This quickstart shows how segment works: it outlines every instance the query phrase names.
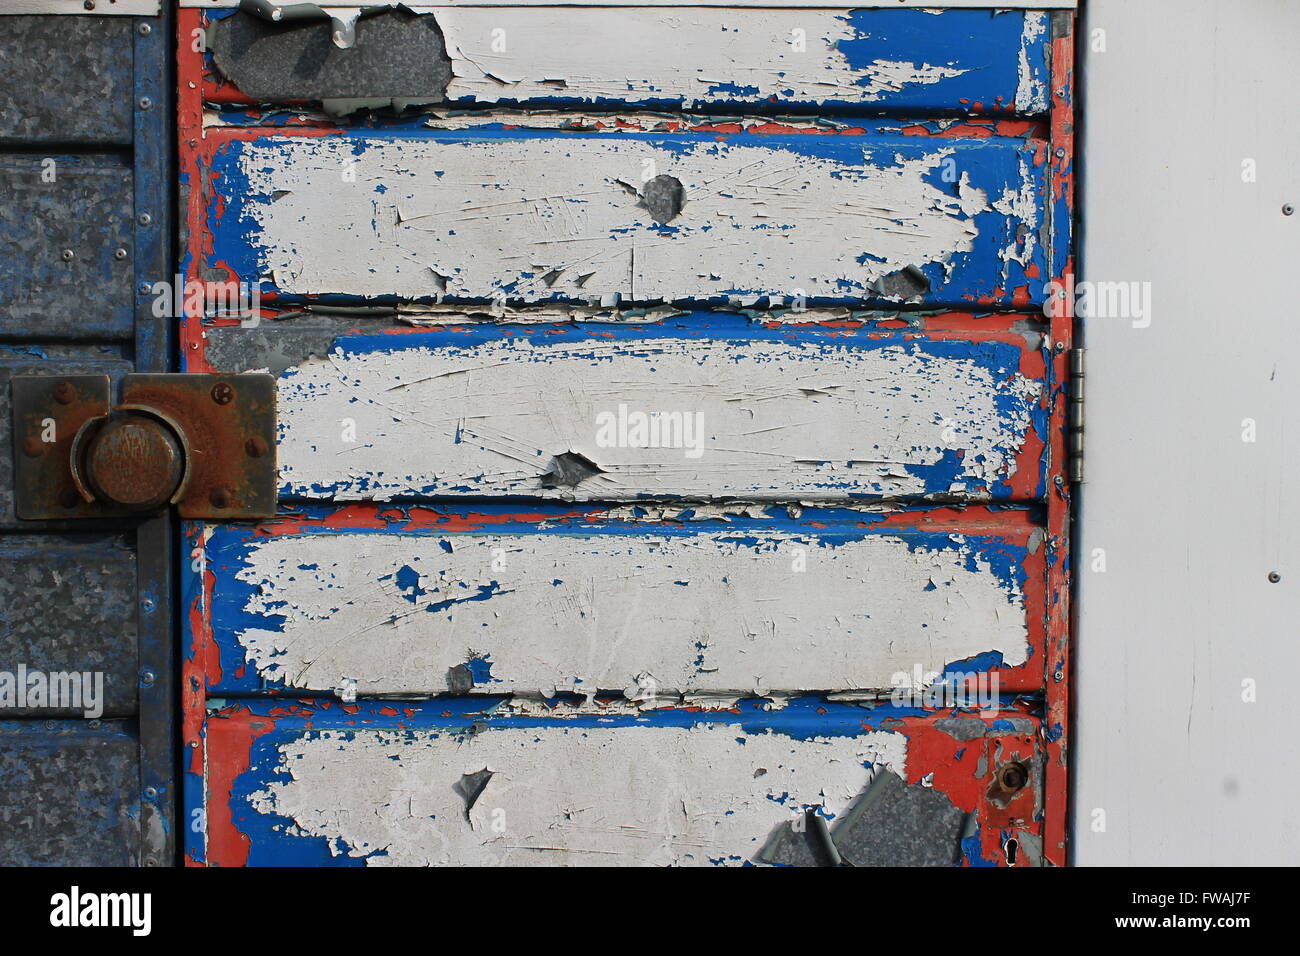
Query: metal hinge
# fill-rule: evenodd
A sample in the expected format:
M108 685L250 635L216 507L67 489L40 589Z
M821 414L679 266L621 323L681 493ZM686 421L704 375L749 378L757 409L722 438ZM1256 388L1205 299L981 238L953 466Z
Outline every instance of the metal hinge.
M239 519L273 516L277 497L275 383L270 374L128 374L123 378L120 403L111 405L112 387L108 375L17 376L12 379L15 501L19 519L103 518L157 513L173 503L182 517Z
M1085 448L1084 417L1085 376L1085 348L1072 348L1069 353L1069 377L1067 382L1068 474L1071 483L1078 484L1084 482Z

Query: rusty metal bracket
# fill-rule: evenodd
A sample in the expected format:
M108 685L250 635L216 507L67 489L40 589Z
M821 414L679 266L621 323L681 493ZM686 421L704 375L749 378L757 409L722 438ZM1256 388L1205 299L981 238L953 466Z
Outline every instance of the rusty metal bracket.
M273 516L277 497L275 378L262 372L233 375L185 374L129 374L123 378L120 403L111 405L111 383L106 375L16 376L12 380L16 512L20 519L100 518L150 514L174 504L183 518L247 519Z

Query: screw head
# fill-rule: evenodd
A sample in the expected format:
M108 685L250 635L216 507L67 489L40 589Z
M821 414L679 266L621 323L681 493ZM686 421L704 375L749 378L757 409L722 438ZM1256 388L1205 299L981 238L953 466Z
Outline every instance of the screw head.
M223 405L229 404L234 399L234 389L228 382L219 382L213 386L210 392L211 398L216 404Z
M156 676L151 670L146 670L142 672L140 680L142 685L146 687L152 686L156 680Z
M71 403L76 395L75 389L69 382L60 382L55 388L53 392L54 398L58 403L66 405Z
M1275 571L1270 571L1267 576L1267 580L1271 583L1279 583L1281 579L1281 574Z
M1293 215L1295 211L1295 207L1292 203L1287 203L1282 206L1282 213L1287 216Z
M142 600L141 605L143 611L150 613L155 610L156 605L153 599L147 597Z
M119 248L114 251L114 258L119 261L126 259L128 254L126 248Z
M141 97L138 101L138 105L141 110L147 110L151 108L152 104L152 100L148 97Z
M231 503L230 493L227 489L218 487L212 490L209 497L210 504L215 508L220 509L225 509L229 507Z
M71 261L74 257L74 252L69 249L64 249L61 253L61 259L66 262Z
M150 24L146 23L142 23L137 27L137 32L142 36L149 36L152 32L152 28Z
M151 224L152 218L149 213L143 213L138 216L138 223L143 226L147 226Z
M150 786L143 789L143 794L147 799L152 800L156 799L158 795L157 788Z

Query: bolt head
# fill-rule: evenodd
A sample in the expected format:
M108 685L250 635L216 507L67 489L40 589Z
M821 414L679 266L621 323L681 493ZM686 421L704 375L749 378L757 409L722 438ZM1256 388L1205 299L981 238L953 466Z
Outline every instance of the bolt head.
M1268 581L1271 583L1279 583L1281 579L1281 574L1275 571L1270 571L1267 576Z
M149 36L152 32L152 28L150 24L146 23L141 23L138 28L137 32L142 36Z
M234 389L228 382L219 382L212 387L210 394L213 401L219 405L228 405L234 398Z
M114 258L119 261L126 259L128 254L126 248L119 248L114 251Z
M231 496L227 489L218 487L212 490L209 497L210 504L215 508L220 509L225 509L231 506Z
M151 108L152 104L152 100L148 97L141 97L138 101L138 105L141 110L147 110Z
M151 417L132 414L111 421L101 427L90 442L85 458L87 476L96 496L131 510L145 511L161 507L173 496L181 481L184 465L184 455L177 438L165 424Z

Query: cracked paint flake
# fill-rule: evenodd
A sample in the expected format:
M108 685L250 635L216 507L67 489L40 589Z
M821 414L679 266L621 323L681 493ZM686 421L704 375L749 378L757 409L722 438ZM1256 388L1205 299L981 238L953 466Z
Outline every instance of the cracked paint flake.
M263 137L228 142L214 155L215 183L226 211L213 217L214 257L281 294L485 298L651 302L770 294L833 299L871 297L880 279L907 268L923 268L933 287L926 301L1007 296L1004 287L1030 285L1026 275L1044 267L1041 249L1027 248L1016 274L1007 274L1005 253L1031 225L1021 205L991 205L988 197L1011 193L1039 203L1044 187L1029 144L1005 139L929 141L885 135L840 136L583 134L482 130L472 135L430 131L413 136ZM658 223L645 207L644 183L668 175L682 184L684 204L670 223ZM988 268L1001 257L1001 272Z
M255 812L286 818L290 834L325 839L332 855L363 858L368 865L741 865L756 857L772 829L817 806L832 819L846 810L876 772L906 773L907 739L900 733L872 732L853 737L816 737L800 740L782 734L738 732L735 726L719 724L689 727L582 727L494 728L475 734L345 731L310 732L278 745L278 763L265 785L247 797ZM461 780L485 770L491 772L467 810Z
M278 390L282 494L352 500L428 494L467 495L527 494L548 497L616 500L657 495L838 500L850 495L961 495L976 498L1007 497L1008 480L1020 467L1041 467L1020 458L1036 425L1041 383L1018 372L1021 350L1012 344L807 335L749 328L742 318L717 318L715 324L747 327L748 340L676 338L638 325L608 337L557 328L516 335L486 326L473 331L340 340L327 359L306 361L281 377ZM601 422L636 410L694 416L696 430L663 447L634 447L634 437L602 431ZM556 455L578 455L599 469L574 485L544 480Z
M250 666L245 678L216 689L217 693L265 683L303 690L334 691L346 686L360 696L475 692L543 694L623 690L628 699L692 693L740 694L892 688L915 671L940 673L952 662L991 657L1010 668L1026 662L1030 653L1025 596L1007 557L1023 550L1005 539L946 535L921 545L913 536L873 534L852 538L745 530L664 535L648 530L640 535L506 534L497 535L315 534L251 539L235 577L244 587L222 589L216 616L215 640ZM246 594L243 607L227 607L237 593Z

